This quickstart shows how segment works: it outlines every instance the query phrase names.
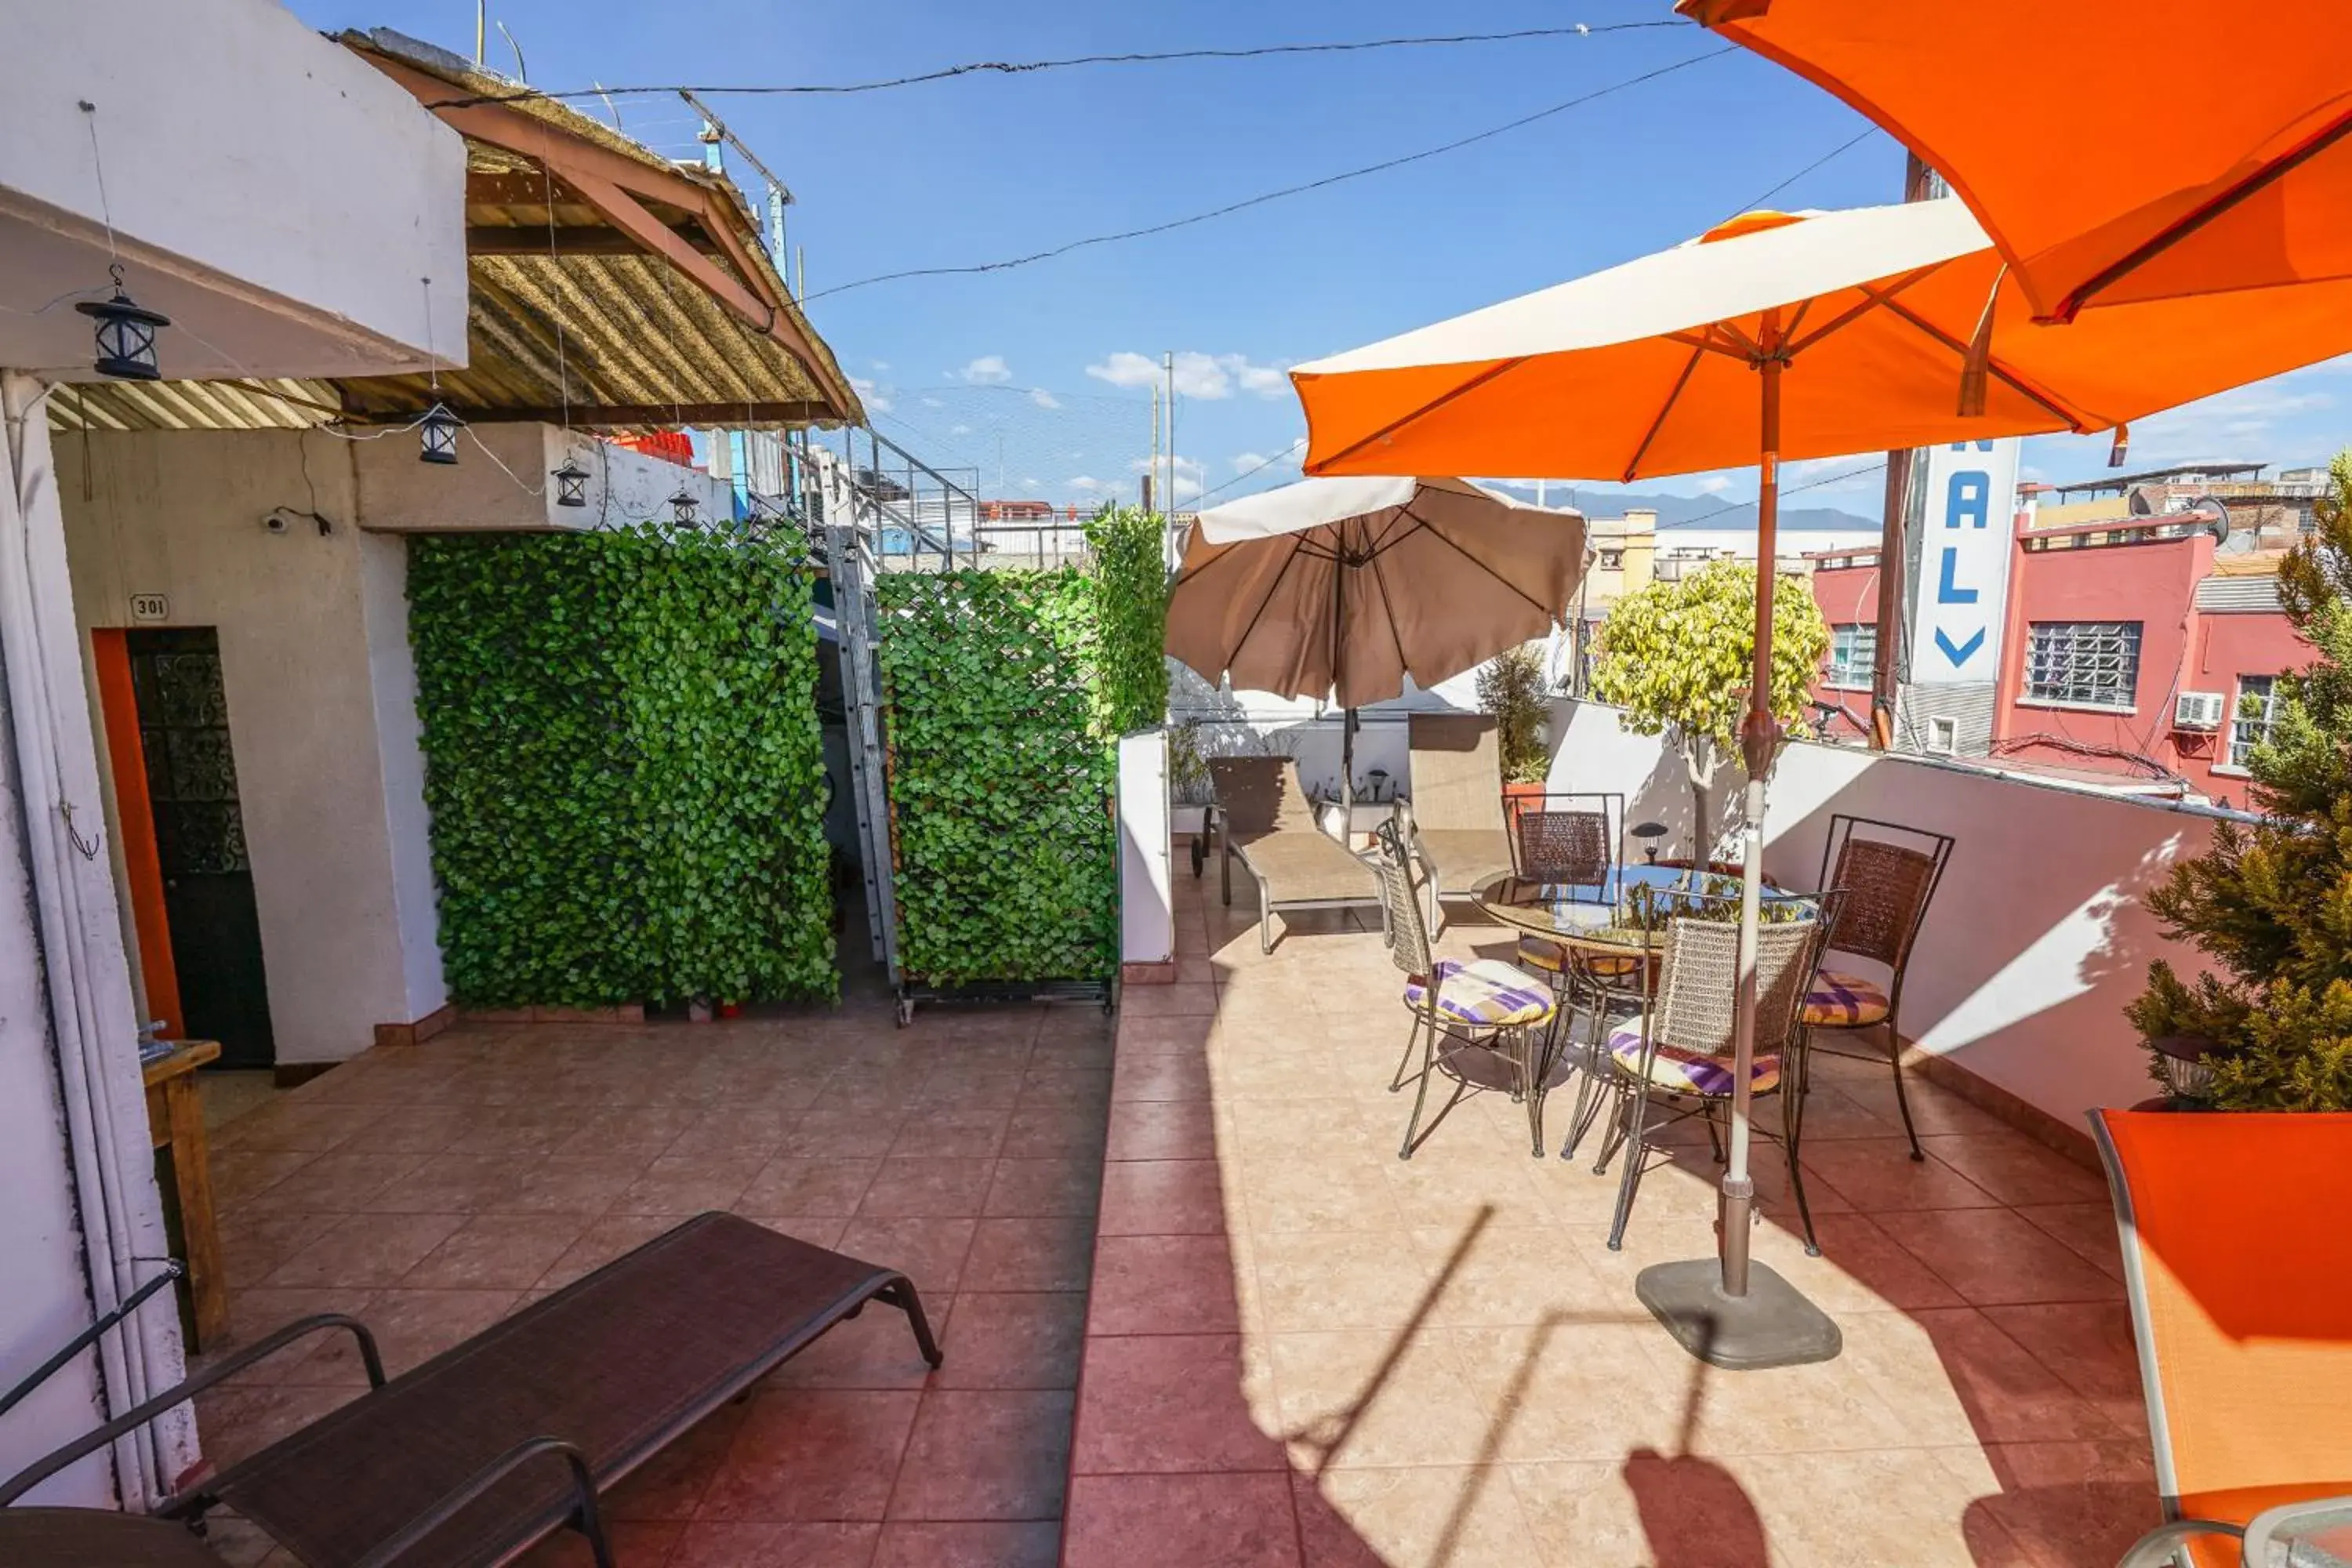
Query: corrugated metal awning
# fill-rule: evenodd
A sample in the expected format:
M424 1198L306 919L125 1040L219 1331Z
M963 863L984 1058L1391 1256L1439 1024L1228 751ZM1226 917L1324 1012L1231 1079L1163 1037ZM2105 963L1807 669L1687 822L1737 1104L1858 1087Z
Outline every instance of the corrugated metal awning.
M2194 597L2196 609L2210 613L2283 613L2278 578L2274 573L2264 575L2209 575L2198 583Z

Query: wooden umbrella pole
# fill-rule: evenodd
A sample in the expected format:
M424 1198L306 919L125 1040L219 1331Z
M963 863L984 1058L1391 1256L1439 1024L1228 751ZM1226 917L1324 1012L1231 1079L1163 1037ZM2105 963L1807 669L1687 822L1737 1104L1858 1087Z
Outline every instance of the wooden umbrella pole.
M1747 777L1733 1037L1734 1055L1729 1136L1719 1216L1724 1294L1740 1298L1748 1293L1754 1189L1750 1168L1752 1100L1751 1068L1755 1047L1766 783L1776 739L1771 703L1772 638L1780 434L1780 379L1785 364L1776 313L1768 313L1760 336L1761 426L1754 658L1748 704L1742 735Z

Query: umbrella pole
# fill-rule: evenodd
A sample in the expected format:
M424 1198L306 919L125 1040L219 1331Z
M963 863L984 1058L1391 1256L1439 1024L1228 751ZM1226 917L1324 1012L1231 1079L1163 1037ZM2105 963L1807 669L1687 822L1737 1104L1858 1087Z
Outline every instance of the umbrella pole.
M1775 1271L1750 1259L1754 1189L1750 1169L1752 1100L1750 1072L1755 1045L1766 781L1779 736L1769 698L1780 432L1780 377L1785 366L1776 312L1768 312L1761 336L1761 434L1754 665L1742 738L1747 773L1734 1020L1730 1130L1718 1208L1718 1258L1653 1266L1637 1278L1636 1294L1686 1350L1711 1364L1738 1371L1832 1360L1842 1349L1842 1333L1833 1322Z

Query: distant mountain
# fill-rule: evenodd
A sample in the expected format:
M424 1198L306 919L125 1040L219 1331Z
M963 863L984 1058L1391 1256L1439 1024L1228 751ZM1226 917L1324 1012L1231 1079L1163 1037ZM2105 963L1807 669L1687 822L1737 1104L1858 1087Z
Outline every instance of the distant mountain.
M1753 528L1757 517L1752 501L1730 507L1718 498L1642 492L1596 486L1567 486L1554 482L1547 487L1546 501L1554 506L1573 505L1590 518L1615 518L1629 509L1654 509L1661 525L1705 526L1726 529ZM1855 530L1877 530L1880 519L1827 507L1783 507L1779 526L1788 531ZM1486 481L1494 488L1531 501L1535 498L1533 484L1518 481Z

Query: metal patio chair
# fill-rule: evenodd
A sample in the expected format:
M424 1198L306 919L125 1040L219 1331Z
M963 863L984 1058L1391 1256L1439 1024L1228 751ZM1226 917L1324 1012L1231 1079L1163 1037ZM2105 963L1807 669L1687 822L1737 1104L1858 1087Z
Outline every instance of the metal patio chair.
M1737 985L1737 901L1713 900L1706 919L1677 914L1668 921L1654 997L1638 1020L1610 1032L1603 1058L1617 1076L1618 1107L1594 1169L1601 1174L1622 1149L1625 1158L1608 1246L1620 1250L1642 1176L1658 1145L1651 1140L1663 1128L1695 1116L1705 1120L1718 1159L1733 1089L1733 1016ZM1757 1005L1749 1085L1755 1100L1779 1099L1781 1142L1809 1254L1819 1255L1799 1162L1807 1053L1799 1017L1837 900L1833 893L1808 898L1817 912L1761 927L1757 955Z
M1542 1111L1557 1005L1549 988L1507 963L1484 958L1465 963L1434 957L1422 912L1422 890L1414 886L1412 858L1394 821L1378 826L1373 861L1385 917L1385 938L1392 961L1408 978L1402 997L1413 1020L1390 1088L1393 1093L1416 1081L1416 1097L1398 1157L1408 1160L1465 1095L1475 1089L1503 1089L1526 1105L1534 1154L1543 1153ZM1425 1128L1422 1124L1432 1077L1441 1074L1454 1082L1452 1093ZM1408 1072L1418 1045L1422 1063L1417 1073Z
M1517 880L1591 892L1596 905L1612 905L1617 897L1617 848L1622 835L1626 799L1616 792L1557 793L1512 802L1511 840ZM1515 962L1547 977L1564 1015L1559 1026L1568 1033L1581 1072L1568 1147L1572 1150L1588 1128L1597 1089L1606 1088L1595 1058L1612 1017L1640 1008L1648 965L1641 957L1603 952L1525 931L1517 939ZM1580 1023L1585 1037L1575 1037Z
M1843 900L1827 935L1821 970L1804 1003L1803 1022L1808 1030L1858 1036L1876 1028L1884 1031L1884 1058L1889 1064L1912 1160L1924 1160L1904 1083L1899 1012L1905 975L1925 916L1956 843L1952 836L1842 814L1832 816L1820 885L1842 889ZM1882 1053L1872 1050L1863 1059L1878 1059Z

